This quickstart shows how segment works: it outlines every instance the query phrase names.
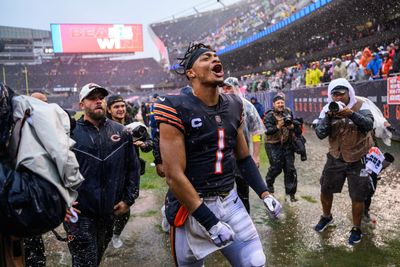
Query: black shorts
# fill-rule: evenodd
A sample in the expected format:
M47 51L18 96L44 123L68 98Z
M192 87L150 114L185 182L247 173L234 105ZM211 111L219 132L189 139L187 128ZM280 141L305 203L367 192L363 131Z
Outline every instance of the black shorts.
M365 171L365 161L361 160L356 162L348 163L343 161L339 159L336 159L328 153L327 156L327 161L324 168L321 178L320 177L321 191L323 193L341 193L346 177L348 181L349 194L352 201L362 202L367 198L370 191L370 179L369 175Z

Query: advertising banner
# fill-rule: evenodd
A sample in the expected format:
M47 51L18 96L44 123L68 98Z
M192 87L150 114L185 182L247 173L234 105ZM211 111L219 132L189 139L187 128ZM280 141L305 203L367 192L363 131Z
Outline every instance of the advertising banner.
M51 30L54 53L130 53L143 51L143 41L142 24L51 24Z

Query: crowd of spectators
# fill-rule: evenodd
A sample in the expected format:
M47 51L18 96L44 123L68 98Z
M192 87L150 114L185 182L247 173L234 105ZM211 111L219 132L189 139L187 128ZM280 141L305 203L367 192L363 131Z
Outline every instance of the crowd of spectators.
M166 22L153 25L152 29L164 43L168 50L171 63L184 53L189 42L194 41L210 44L215 50L220 50L237 42L251 36L288 17L295 12L312 3L312 0L244 0L235 5L228 7L222 11L217 11L205 13L200 16L189 17L179 20L173 20ZM185 29L190 29L190 32L185 32ZM197 27L189 27L194 24Z
M94 80L102 84L115 87L126 86L137 88L144 84L169 84L175 77L152 58L129 60L88 59L69 57L65 58L56 58L52 60L45 61L41 64L33 65L0 65L0 69L4 71L6 82L13 88L17 90L28 87L34 89L46 89L51 90L58 87L79 87Z
M270 71L259 74L246 75L241 77L242 90L246 90L249 92L253 92L269 90L288 90L302 88L309 88L318 86L329 83L332 79L341 78L345 78L351 81L358 81L379 79L386 78L392 74L398 74L400 71L400 52L399 50L400 40L397 39L387 45L382 45L376 48L365 47L362 51L357 51L352 54L348 54L335 58L328 58L317 61L291 66L275 72Z

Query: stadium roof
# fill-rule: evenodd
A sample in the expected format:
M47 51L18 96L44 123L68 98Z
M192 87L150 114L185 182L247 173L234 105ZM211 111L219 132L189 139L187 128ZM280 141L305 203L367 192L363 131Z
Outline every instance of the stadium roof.
M25 28L21 28L5 26L0 26L0 39L39 39L50 38L50 31L42 30L38 30Z

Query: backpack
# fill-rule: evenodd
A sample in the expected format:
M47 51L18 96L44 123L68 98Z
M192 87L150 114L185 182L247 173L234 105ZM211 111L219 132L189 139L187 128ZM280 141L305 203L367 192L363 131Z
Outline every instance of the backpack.
M63 222L65 215L67 206L65 201L55 186L49 182L26 168L22 168L18 171L9 169L0 162L0 228L2 233L22 237L29 237L43 234L57 227Z

